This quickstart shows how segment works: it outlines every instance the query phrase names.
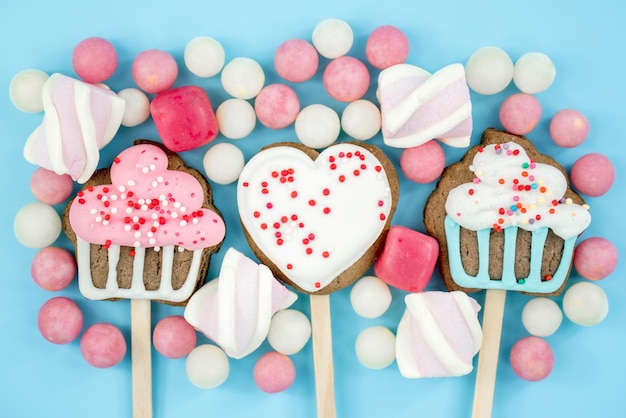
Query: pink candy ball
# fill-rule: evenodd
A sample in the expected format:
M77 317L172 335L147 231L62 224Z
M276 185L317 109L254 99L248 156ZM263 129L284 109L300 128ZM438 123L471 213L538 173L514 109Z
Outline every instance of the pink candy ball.
M551 137L556 144L563 147L575 147L581 144L587 138L589 131L589 123L584 114L576 110L568 109L559 111L555 114L550 123L549 130Z
M323 72L323 83L326 90L331 97L342 102L351 102L361 98L366 93L370 83L370 75L368 70L364 63L355 58L347 56L342 56L331 61Z
M276 352L268 352L259 358L254 368L253 372L254 380L258 387L263 391L270 394L277 393L286 390L294 381L296 372L293 363L290 358L283 354Z
M307 80L314 76L318 66L319 60L317 51L313 45L306 41L301 39L291 39L280 45L274 55L274 65L278 75L288 81L295 82L302 82Z
M613 165L607 157L601 154L595 153L590 153L579 158L573 165L570 172L570 178L573 185L579 192L589 196L596 197L603 195L611 188L615 178L615 170Z
M40 308L37 319L38 327L42 336L47 340L55 344L66 344L76 339L82 329L83 323L83 316L82 312L75 302L65 297L56 297L49 300Z
M436 140L431 140L419 146L404 149L401 155L400 162L401 170L408 179L418 183L425 184L429 183L437 179L441 174L445 166L445 155L443 149Z
M172 55L162 50L153 49L144 51L138 54L132 65L132 75L133 79L140 89L148 93L158 93L171 87L176 80L178 73L178 67L176 62Z
M33 173L30 180L30 185L31 191L36 198L43 203L51 205L59 204L69 198L73 189L73 181L69 175L58 175L53 171L43 168L38 168Z
M538 381L547 377L553 369L555 361L553 351L547 342L540 337L530 336L520 339L513 347L510 354L510 362L514 372L521 378L530 381Z
M171 316L162 319L158 322L153 331L153 343L157 351L165 357L174 359L181 358L189 354L196 345L196 333L193 327L181 316Z
M541 116L541 106L538 100L533 95L522 93L512 95L505 99L500 108L499 115L500 121L506 131L518 135L525 135L534 129L537 125Z
M72 55L72 63L74 70L79 77L89 83L100 83L106 80L112 76L116 69L118 61L117 53L112 43L105 39L98 37L90 37L78 43L74 49Z
M55 247L45 247L38 252L33 259L31 266L31 275L36 284L45 290L54 291L58 291L67 287L75 277L77 268L75 260L72 254L63 248Z
M574 267L579 274L583 277L590 280L599 280L604 278L613 272L617 264L618 258L618 251L615 245L608 240L600 237L591 237L580 242L575 248L573 261Z
M106 323L97 323L88 328L83 335L81 339L80 346L81 352L88 364L98 368L106 368L111 367L119 363L125 355L126 351L126 342L122 333L118 328L113 325Z
M379 69L384 69L396 64L404 63L408 57L409 49L409 41L406 35L398 28L390 25L384 25L377 28L369 35L365 49L366 57L370 64Z
M258 120L266 127L274 129L281 129L289 125L295 121L300 109L300 102L294 90L288 86L283 84L272 84L263 88L256 97L254 107Z

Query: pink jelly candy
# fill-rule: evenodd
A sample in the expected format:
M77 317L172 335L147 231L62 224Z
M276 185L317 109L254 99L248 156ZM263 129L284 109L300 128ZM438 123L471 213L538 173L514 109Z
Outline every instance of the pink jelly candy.
M418 292L426 287L435 268L439 250L438 242L433 237L402 226L392 226L388 233L383 251L374 265L375 275L391 286L410 292Z
M160 92L152 101L150 105L150 111L159 134L165 146L170 150L176 152L188 151L205 145L215 139L218 133L217 120L206 92L202 88L195 86L185 86Z

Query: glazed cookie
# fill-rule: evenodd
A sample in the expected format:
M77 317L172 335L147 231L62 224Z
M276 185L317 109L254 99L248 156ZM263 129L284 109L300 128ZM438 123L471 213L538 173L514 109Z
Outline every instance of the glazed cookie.
M347 142L331 146L320 153L297 143L280 143L264 148L247 163L239 178L237 194L239 212L245 235L252 249L261 262L269 267L277 278L300 291L310 294L328 294L349 285L367 270L381 250L395 210L399 193L397 176L392 164L378 147L366 144Z
M451 290L501 289L527 292L533 294L560 294L571 269L573 248L577 237L588 227L591 218L585 201L570 188L565 170L554 159L539 153L527 138L488 128L483 134L481 144L470 149L461 161L446 168L438 185L428 199L425 207L424 220L427 231L440 242L439 266L447 288Z
M210 185L199 172L187 166L179 156L154 143L147 141L136 141L136 145L125 150L115 158L111 168L96 171L77 195L67 206L63 218L64 231L75 245L78 264L80 292L88 299L151 299L170 304L183 305L201 284L206 275L211 254L218 250L225 236L225 225L220 213L213 205Z

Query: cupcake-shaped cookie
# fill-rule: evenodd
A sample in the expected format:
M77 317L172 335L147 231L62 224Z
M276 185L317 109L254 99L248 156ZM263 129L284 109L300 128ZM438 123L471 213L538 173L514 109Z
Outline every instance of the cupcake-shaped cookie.
M212 194L208 183L198 171L186 166L181 158L155 144L144 141L120 153L114 160L111 169L97 171L67 207L64 216L64 227L69 238L75 243L79 274L79 287L82 294L89 299L151 299L173 304L184 304L205 277L211 254L218 250L225 235L225 224L220 214L212 204Z
M556 294L560 292L570 271L575 240L590 224L590 213L582 198L569 187L566 171L554 160L538 152L527 138L488 128L483 135L481 144L469 150L460 162L452 165L445 170L437 187L428 200L425 210L425 224L428 232L440 241L440 267L447 287L452 290L501 289L543 294Z

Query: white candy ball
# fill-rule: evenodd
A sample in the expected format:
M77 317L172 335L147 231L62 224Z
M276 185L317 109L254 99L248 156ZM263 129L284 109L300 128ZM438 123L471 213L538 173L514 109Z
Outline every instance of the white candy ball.
M118 96L125 100L125 107L121 125L128 127L134 127L146 121L150 115L150 101L146 94L141 90L134 88L126 88L117 93Z
M606 294L598 285L588 282L579 282L568 288L563 297L563 310L568 319L579 325L586 326L592 326L598 324L605 318L608 313L608 300Z
M318 149L327 147L336 141L340 132L340 121L339 117L335 111L329 107L321 104L313 104L302 109L295 120L295 133L299 140L305 145L309 147Z
M236 98L226 100L219 105L216 111L216 116L220 132L226 137L230 139L240 139L246 137L254 130L256 123L256 116L254 108L248 101Z
M372 369L381 369L390 365L395 359L395 335L388 328L381 326L375 326L364 329L357 337L355 345L356 354L359 361L365 366Z
M536 94L544 91L551 86L555 78L556 72L555 67L551 59L545 54L538 52L531 52L523 55L517 60L514 66L514 73L513 80L515 85L523 92L529 94Z
M477 93L485 95L490 95L498 93L505 89L510 83L513 77L514 71L514 66L512 60L505 51L497 47L483 47L473 53L466 64L466 78L468 86Z
M353 44L354 38L353 32L348 23L339 19L331 18L322 21L315 27L312 36L312 43L321 55L329 59L337 58L346 54L351 48Z
M203 160L204 169L207 176L213 182L224 185L229 184L237 180L244 166L244 157L242 151L234 145L229 143L219 143L209 148L205 154Z
M42 94L43 86L50 76L39 70L29 69L20 72L14 76L10 83L9 90L10 99L16 108L23 112L32 113L37 113L43 110Z
M341 120L341 126L345 133L355 139L364 141L372 138L381 130L381 116L379 108L373 102L363 99L352 102L347 105L342 113Z
M265 82L265 75L263 70L259 63L252 59L243 57L238 57L229 62L222 70L221 81L223 87L227 93L236 98L245 99L250 99L256 97L263 87Z
M205 389L215 388L223 383L227 378L229 374L229 361L225 353L219 347L209 344L205 344L195 347L188 355L186 361L186 370L187 376L191 383L198 387Z
M350 299L352 307L357 314L365 318L378 318L386 312L390 305L392 300L392 296L388 286L385 282L374 276L365 276L358 280L353 286L350 293Z
M551 335L558 329L562 322L563 316L562 312L558 304L551 299L544 297L535 297L528 302L524 307L522 313L522 322L526 330L532 335L540 337L546 337Z
M26 204L18 211L14 219L14 232L16 237L21 244L30 248L41 248L49 246L59 237L62 226L60 216L52 206L39 202Z
M184 61L186 66L190 72L199 77L207 78L218 74L223 68L225 61L225 51L221 44L213 38L204 36L200 36L191 40L186 46L184 52Z
M277 312L272 318L267 338L270 345L277 352L287 355L292 355L297 353L304 347L311 337L311 325L307 316L301 312L293 309L286 309Z

